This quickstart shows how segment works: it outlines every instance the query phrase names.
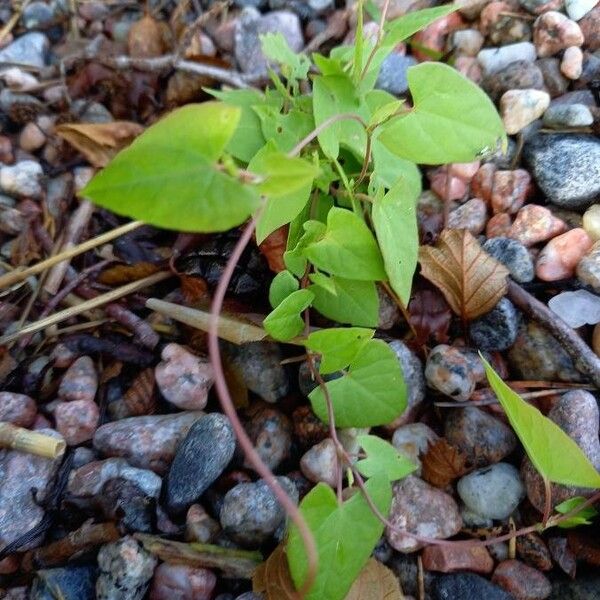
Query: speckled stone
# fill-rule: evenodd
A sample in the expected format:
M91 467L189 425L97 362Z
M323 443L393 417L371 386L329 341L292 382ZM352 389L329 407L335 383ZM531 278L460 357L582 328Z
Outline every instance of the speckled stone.
M460 409L450 409L445 424L445 436L448 442L465 454L470 464L477 467L484 467L498 462L510 454L516 448L517 440L512 430L499 420L487 413L475 407L469 407Z
M576 270L577 276L582 283L592 288L595 292L600 293L600 242L595 242L589 251L579 262Z
M185 438L179 445L165 480L165 504L170 513L179 514L185 512L193 503L197 501L208 488L221 474L232 459L235 449L235 435L228 418L220 413L212 413L197 420L189 430Z
M528 248L540 242L548 240L566 231L567 227L563 221L555 217L550 210L542 206L535 204L529 204L519 210L514 221L511 226L507 236L518 241Z
M277 469L281 462L289 456L292 442L291 434L292 426L290 419L284 414L277 410L266 406L260 406L251 410L251 418L245 425L245 429L253 443L255 448L262 459L272 470ZM248 468L253 468L246 460L244 464Z
M533 28L533 38L537 53L540 58L552 56L565 49L571 46L581 46L584 41L584 36L578 24L563 14L556 11L548 11L538 17L534 23Z
M524 157L531 170L536 183L548 198L555 204L562 207L577 210L586 208L596 201L600 193L600 145L594 136L578 134L552 134L550 135L538 135L527 140L524 149Z
M425 378L429 386L457 401L464 401L469 399L475 389L476 379L467 358L458 348L442 344L433 348L428 357L425 370Z
M471 182L471 193L475 196L482 199L489 204L492 196L494 175L498 168L494 163L484 163L478 170Z
M516 213L523 205L532 190L532 186L531 177L528 172L523 169L518 169L514 170L498 170L493 174L492 191L490 201L492 209L495 214L505 212L512 214Z
M490 44L496 46L502 46L508 44L522 42L528 42L531 38L531 25L525 20L506 13L510 13L512 6L507 2L501 1L493 1L484 8L480 16L480 25L483 31L487 32L487 38Z
M260 480L253 483L240 483L227 492L224 498L220 514L220 519L224 532L235 542L245 547L256 548L269 539L283 523L285 519L285 512L264 480ZM278 477L277 480L292 499L297 503L298 497L298 492L292 481L285 477Z
M486 237L489 239L496 237L507 237L512 226L512 217L507 213L498 213L490 218L486 226Z
M575 228L550 240L537 257L535 270L538 278L544 281L555 281L571 277L575 274L576 266L593 245L593 241L588 235L583 228Z
M448 219L448 227L452 229L466 229L474 235L480 234L485 228L487 220L487 207L485 202L478 198L473 198L450 212Z
M477 58L481 65L486 76L500 71L515 61L522 60L533 63L536 58L536 53L535 46L529 42L522 42L498 47L485 48L478 53Z
M505 350L513 344L518 334L519 318L519 314L512 303L506 298L502 298L498 303L491 311L471 322L469 326L469 333L474 344L479 350L494 351L500 351Z
M100 418L100 414L98 406L93 400L75 400L68 402L60 402L56 404L54 414L56 424L56 428L70 446L78 445L84 442L91 440L98 426Z
M397 530L398 529L424 537L440 539L445 539L454 535L459 532L462 526L462 521L457 505L451 496L416 477L411 475L393 484L393 494L389 520L395 529L386 528L386 538L388 542L395 550L405 553L413 552L421 548L423 544Z
M520 283L533 281L534 276L534 266L530 255L526 247L516 240L504 237L495 237L485 241L483 245L483 249L509 269L511 277Z
M432 597L433 600L515 600L513 596L505 591L500 587L492 583L487 579L473 573L456 573L438 577L433 584Z
M421 474L421 457L427 452L429 445L434 443L440 438L430 427L423 423L410 423L397 428L394 432L392 438L392 445L401 453L407 456L414 464L418 465L417 475Z
M576 80L580 78L583 72L583 64L584 56L581 48L574 46L570 46L564 51L560 66L561 73L570 80Z
M520 89L518 90L510 90L504 93L500 99L500 112L506 132L511 135L516 134L540 117L541 117L550 104L550 97L548 93L544 91L533 89Z
M330 437L311 447L300 459L300 468L304 476L310 481L314 483L322 482L336 488L338 475L338 462L335 444Z
M596 469L600 469L600 442L598 438L599 426L599 411L597 402L594 396L585 390L573 390L563 395L554 405L547 416L575 441ZM544 507L544 485L542 479L529 460L525 458L523 462L521 472L530 502L542 513ZM577 496L587 497L593 494L595 490L555 484L551 484L551 502L553 507L570 498Z
M546 111L543 118L544 126L558 129L566 127L583 127L591 125L594 119L590 110L585 104L573 104L569 105L552 105Z
M550 94L551 98L555 98L564 94L567 90L569 85L569 81L562 73L560 69L560 60L556 58L551 57L540 59L535 63L543 74L544 83L546 91Z
M519 600L543 600L549 597L552 590L551 582L541 573L537 570L517 560L507 560L500 563L496 568L492 577L492 581L503 588Z
M0 422L8 422L21 427L30 427L33 423L37 414L37 406L34 400L27 395L11 392L0 392Z
M508 352L508 359L511 367L520 378L526 380L536 380L578 382L583 380L582 375L576 370L570 357L559 342L543 328L531 320L520 327L519 334L515 342Z
M516 552L518 557L524 562L530 566L541 571L549 571L553 569L552 556L544 539L537 532L530 532L517 537L516 542ZM547 542L551 542L551 537Z
M93 439L94 448L103 455L109 457L123 457L133 466L145 469L149 469L161 475L166 472L174 457L176 449L180 441L184 438L195 421L205 414L200 411L166 415L156 415L128 418L103 425L97 429Z

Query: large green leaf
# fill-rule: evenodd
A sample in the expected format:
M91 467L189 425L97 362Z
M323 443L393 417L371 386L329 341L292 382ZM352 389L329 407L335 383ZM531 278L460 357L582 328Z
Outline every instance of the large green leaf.
M313 293L307 289L301 289L293 292L280 302L263 321L263 327L269 334L272 338L282 341L288 341L301 333L304 328L304 322L301 316L302 311L309 307L314 297Z
M468 162L497 149L499 143L506 139L502 123L491 100L477 85L464 77L453 68L441 63L428 62L409 68L408 81L415 108L405 116L396 117L384 125L379 139L394 153L403 158L422 164L440 164L452 162Z
M355 466L364 477L372 477L380 473L386 476L390 482L396 481L405 477L416 470L419 467L406 457L400 453L387 441L377 436L371 435L359 435L356 440L367 454L367 457L358 461Z
M314 308L326 317L342 324L347 324L364 327L374 327L378 326L379 301L375 283L370 281L361 281L316 273L309 276L313 284L309 287L315 296L313 303Z
M286 153L290 151L304 138L314 129L314 120L311 114L294 108L286 113L282 113L279 108L274 106L265 104L265 105L255 107L255 112L261 123L261 130L263 135L266 140L273 140L279 150Z
M377 237L383 258L390 285L406 306L410 299L413 277L417 264L419 244L416 211L417 194L405 180L400 180L390 191L381 198L376 198L373 204L372 217Z
M360 350L374 336L375 330L356 327L348 328L332 328L324 329L311 333L304 344L308 349L321 355L319 370L321 374L330 374L347 366L353 361Z
M97 174L82 191L81 195L118 214L138 219L157 226L184 231L210 232L227 230L243 222L258 205L259 200L257 191L217 168L217 162L234 133L242 111L238 108L217 102L207 102L202 104L188 105L173 112L147 130L128 147L119 153L108 166Z
M276 308L285 298L295 291L299 289L299 282L289 271L285 270L278 273L271 282L269 290L269 301L272 308Z
M581 449L563 430L534 407L527 403L504 382L485 359L481 357L489 382L533 465L542 476L555 483L592 488L600 488L600 474Z
M406 406L406 389L400 364L394 352L383 340L369 340L361 349L350 364L349 369L342 377L329 382L326 385L333 408L336 427L367 427L388 424L401 414ZM319 386L308 395L315 413L323 422L328 422L327 404L323 390Z
M304 251L306 257L318 268L336 276L359 280L380 280L387 279L380 251L371 232L363 220L352 212L345 209L334 207L328 213L326 234L320 239L308 245Z
M300 509L315 539L318 555L319 568L316 580L305 600L344 600L352 584L369 558L383 531L383 525L373 513L361 492L357 492L349 499L339 506L336 496L329 486L320 482L305 496L300 505ZM307 558L303 543L296 527L292 525L287 544L287 555L292 578L297 588L301 587L307 573ZM380 512L387 516L391 505L391 487L386 477L379 474L366 481L366 490L373 502Z

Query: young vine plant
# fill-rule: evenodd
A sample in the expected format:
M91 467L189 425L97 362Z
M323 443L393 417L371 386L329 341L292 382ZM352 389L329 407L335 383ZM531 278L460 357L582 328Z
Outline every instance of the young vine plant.
M408 69L410 104L374 87L382 62L395 46L435 20L454 11L454 6L441 6L412 13L385 24L376 40L363 39L362 8L359 4L355 45L338 47L327 56L316 53L310 57L292 52L281 33L262 37L263 51L272 63L271 86L263 92L252 89L210 91L215 100L176 109L148 129L91 180L80 195L119 214L165 228L191 232L221 232L251 221L258 244L280 227L289 225L284 271L274 277L268 295L273 309L262 325L272 339L304 345L319 385L309 396L313 411L329 426L350 485L357 484L361 491L342 503L341 477L337 496L327 484L317 484L299 505L318 555L318 571L310 573L306 539L297 526L290 527L286 549L292 579L298 589L309 582L308 600L342 600L371 554L382 533L392 500L392 484L417 468L383 439L366 434L357 438L366 458L357 461L346 453L336 437L335 428L367 428L390 423L406 409L406 391L401 368L393 350L374 335L378 320L377 282L384 282L401 306L408 305L419 248L415 206L422 189L418 164L435 165L453 162L469 162L495 152L507 142L501 120L486 93L447 64L427 62ZM575 444L569 445L570 460L561 462L560 449L571 441L561 430L524 402L486 365L491 382L535 466L550 481L600 488L600 476ZM308 309L314 310L340 326L309 332ZM542 422L545 439L531 435Z

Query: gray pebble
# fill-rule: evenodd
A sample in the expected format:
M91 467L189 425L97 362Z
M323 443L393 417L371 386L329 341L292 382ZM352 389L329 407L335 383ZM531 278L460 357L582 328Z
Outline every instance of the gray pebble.
M415 66L418 62L414 57L402 55L396 52L392 52L383 61L376 83L376 87L394 95L400 95L405 94L408 90L408 85L407 74L409 67Z
M269 407L260 407L254 411L250 420L244 426L258 453L267 466L273 470L277 469L283 460L289 456L292 442L291 432L292 426L289 418L281 412ZM251 468L246 460L245 466Z
M550 94L551 98L555 98L561 96L567 91L570 82L562 73L560 69L560 60L552 57L537 59L536 64L542 73L546 90Z
M0 168L0 187L5 193L18 197L26 197L34 199L38 199L42 197L43 189L41 183L43 172L41 165L35 161L29 160L25 160L10 166L4 166Z
M41 1L34 1L27 5L24 9L21 16L21 21L24 27L29 30L40 28L40 30L50 25L55 17L52 7Z
M220 514L220 520L225 534L238 544L247 547L256 548L269 539L284 522L286 515L284 510L265 481L261 480L253 483L240 483L227 492L224 498ZM293 483L287 477L276 477L279 483L294 501L298 502L298 492Z
M95 587L97 572L96 567L88 566L67 566L62 568L41 569L35 573L35 577L30 590L29 600L50 600L56 598L63 600L96 600ZM5 596L8 600L11 596Z
M585 127L591 125L594 120L593 116L589 108L583 104L572 104L568 105L556 104L549 107L544 114L543 119L543 124L547 127L558 129L569 127Z
M500 351L505 350L513 345L518 333L519 321L519 314L512 303L506 298L502 298L498 303L491 311L471 322L469 328L469 333L474 344L479 350L496 351Z
M591 287L595 292L600 293L600 243L596 242L591 249L580 261L577 266L577 276L583 284Z
M404 412L393 423L398 426L414 419L422 404L425 398L426 390L423 366L420 359L416 355L405 343L400 340L395 340L387 343L394 351L400 363L407 392L407 406Z
M478 470L464 476L458 481L457 490L459 495L467 507L475 513L485 518L502 520L511 515L525 496L525 490L517 469L508 463L501 462Z
M536 64L530 61L524 60L516 60L498 71L489 75L482 81L481 86L496 103L506 91L514 89L535 89L542 90L544 86L544 80L542 72Z
M18 63L23 66L29 66L41 68L47 65L47 56L50 45L50 43L46 35L38 32L31 32L21 36L0 51L0 65L3 63ZM0 68L0 72L5 70L5 68Z
M473 600L477 599L494 600L514 600L513 595L482 577L473 573L462 572L439 576L433 584L432 600Z
M504 237L494 237L486 240L483 245L483 249L489 254L508 268L513 279L521 283L532 281L535 275L534 266L530 253L525 246L518 241Z
M533 62L536 58L536 50L534 45L529 42L518 42L520 43L511 44L499 47L494 47L486 48L480 51L477 56L478 60L482 67L485 76L496 73L515 61L522 60L528 62Z

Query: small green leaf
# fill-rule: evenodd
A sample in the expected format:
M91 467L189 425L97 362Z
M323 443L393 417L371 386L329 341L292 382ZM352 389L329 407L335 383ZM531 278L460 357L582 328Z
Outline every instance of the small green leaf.
M317 271L309 274L309 278L311 282L321 287L325 290L330 294L334 296L338 296L338 289L336 286L335 280L331 277L323 273Z
M492 102L481 88L447 65L440 63L427 62L408 69L408 82L414 105L410 113L395 118L385 124L379 138L391 151L401 157L421 164L442 164L452 162L470 162L479 156L494 152L501 141L505 143L506 137L502 123Z
M368 124L371 128L377 125L386 121L398 112L404 103L404 100L393 100L375 110L369 120Z
M371 435L361 435L356 439L367 454L367 458L358 461L355 466L365 477L372 477L379 473L385 475L390 482L396 481L405 477L419 468L405 456L401 454L387 441L377 436Z
M260 39L263 53L267 58L276 63L282 65L282 72L286 78L301 79L305 79L310 67L310 61L307 56L294 52L290 47L286 39L281 32L260 35Z
M371 232L363 220L352 212L345 209L334 207L328 213L326 233L321 239L308 245L305 250L305 256L318 268L337 276L359 280L380 280L387 279L381 255L376 242Z
M487 361L480 355L485 368L488 380L533 465L542 476L553 482L565 485L593 488L600 488L600 474L575 442L551 420L541 414L539 410L527 403L509 387L505 384Z
M280 108L269 105L255 106L255 111L261 123L261 130L265 140L273 140L279 150L286 153L290 151L295 147L297 143L310 133L314 128L314 120L311 114L294 108L285 114L281 113Z
M333 408L336 426L342 427L366 427L382 425L389 423L399 416L406 407L406 389L400 364L393 350L383 340L370 340L364 345L350 364L348 372L341 377L326 384ZM323 422L328 422L327 404L323 391L318 387L308 395L315 413Z
M404 180L400 180L383 198L376 198L373 204L372 217L378 241L384 261L386 271L392 288L407 307L410 300L412 282L417 263L419 244L416 210L417 196Z
M326 317L339 323L365 327L378 327L379 301L375 283L370 281L361 281L342 278L334 276L328 277L322 274L312 274L311 279L315 285L309 287L315 296L313 307ZM328 279L327 285L315 276ZM330 291L333 284L335 292Z
M316 581L304 600L344 600L352 584L369 558L383 531L383 525L370 508L362 493L357 492L340 506L333 491L325 484L319 483L306 495L300 504L300 509L315 539L318 555L319 566ZM292 578L297 588L301 587L307 573L307 558L303 543L296 527L291 526L287 547L287 555ZM365 487L372 501L381 513L387 516L390 509L392 497L390 484L383 475L379 474L367 480Z
M363 24L364 20L363 5L363 0L358 0L356 8L357 22L355 33L355 41L354 46L355 46L353 66L353 81L356 86L359 82L361 73L362 73L363 63L364 42L363 35Z
M288 341L300 334L304 328L304 321L300 315L305 309L309 307L314 297L313 293L306 289L301 289L290 294L280 303L276 307L263 321L263 326L270 336L277 340L284 341Z
M272 307L275 308L288 296L299 289L299 282L289 271L285 270L278 273L272 280L269 291L269 301Z
M592 519L598 516L598 511L592 506L588 506L579 511L579 512L571 517L559 522L558 527L563 528L572 528L581 525L588 525L592 524L591 518ZM566 514L576 509L586 501L586 498L582 497L575 497L564 501L556 506L555 510L562 514Z
M304 231L297 241L293 248L287 250L284 254L284 261L287 268L296 276L301 277L304 273L306 266L306 259L304 255L305 247L325 234L326 228L325 224L319 221L313 220L309 220L302 224Z
M304 344L308 349L321 355L319 371L324 375L332 373L346 367L353 361L360 350L374 336L374 329L356 328L333 328L320 330L310 334Z
M191 104L174 111L148 129L129 146L118 154L107 167L98 173L79 194L118 214L141 220L159 227L196 232L224 231L242 223L258 205L259 197L255 190L217 168L217 162L235 132L242 109L217 102L206 102L202 104Z

